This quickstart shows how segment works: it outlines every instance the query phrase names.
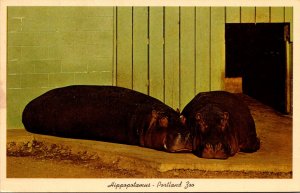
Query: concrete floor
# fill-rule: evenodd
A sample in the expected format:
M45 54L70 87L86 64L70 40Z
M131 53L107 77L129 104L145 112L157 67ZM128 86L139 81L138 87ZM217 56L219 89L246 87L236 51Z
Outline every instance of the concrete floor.
M205 159L199 158L190 153L168 153L140 147L121 144L110 143L98 141L82 140L78 140L39 135L29 133L24 130L19 130L15 129L7 131L8 156L27 156L19 151L27 151L27 154L33 156L31 148L33 141L41 142L49 147L56 148L60 148L60 153L67 151L77 152L81 155L89 155L89 157L99 158L104 163L112 163L117 164L118 168L125 169L146 170L150 168L162 172L171 171L175 169L184 170L193 170L225 172L225 171L240 172L268 172L274 175L277 173L292 173L292 116L283 115L264 105L246 96L241 96L248 104L255 120L258 134L261 140L261 146L260 150L254 153L239 153L234 156L226 160ZM24 147L17 149L12 144L23 144Z

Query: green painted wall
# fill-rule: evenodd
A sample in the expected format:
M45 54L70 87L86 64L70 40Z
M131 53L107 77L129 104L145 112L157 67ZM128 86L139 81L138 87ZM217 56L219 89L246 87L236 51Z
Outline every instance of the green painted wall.
M7 36L8 40L7 77L7 122L8 128L18 128L23 127L21 120L21 114L26 104L34 98L52 88L75 84L102 84L111 85L113 81L112 70L113 72L114 28L114 8L110 7L106 8L98 7L8 7L8 32Z
M223 89L225 64L225 23L286 22L291 22L291 42L293 38L293 11L291 7L8 7L7 82L7 122L8 128L22 128L21 115L24 107L29 101L52 88L75 84L118 85L136 90L155 97L163 101L174 108L183 108L197 92Z

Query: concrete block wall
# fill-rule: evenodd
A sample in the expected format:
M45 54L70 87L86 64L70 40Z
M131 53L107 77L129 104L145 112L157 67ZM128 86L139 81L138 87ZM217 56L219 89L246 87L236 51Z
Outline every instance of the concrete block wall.
M113 21L114 8L110 7L8 7L7 46L7 107L7 122L8 128L22 128L21 117L22 112L25 106L30 100L51 89L68 85L77 84L94 84L111 85L113 81L112 73L113 69L114 19Z

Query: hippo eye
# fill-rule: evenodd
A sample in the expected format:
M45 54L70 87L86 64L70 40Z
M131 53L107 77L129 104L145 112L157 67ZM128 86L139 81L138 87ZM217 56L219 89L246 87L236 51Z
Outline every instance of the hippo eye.
M197 113L195 116L196 121L200 127L200 131L203 133L205 133L207 130L208 126L202 116L201 113Z
M202 133L203 133L207 132L208 128L209 127L205 124L200 124L200 129Z

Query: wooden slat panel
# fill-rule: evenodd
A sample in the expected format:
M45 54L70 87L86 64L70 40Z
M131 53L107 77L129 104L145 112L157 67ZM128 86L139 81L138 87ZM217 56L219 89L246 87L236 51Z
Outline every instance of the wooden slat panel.
M255 7L241 7L241 23L255 23Z
M197 7L196 10L196 64L196 93L210 90L210 8L208 7Z
M139 91L143 93L148 94L148 8L146 7L134 7L133 12L133 89Z
M225 8L217 7L212 7L211 10L211 90L219 90L224 88L224 84L225 66L225 26L224 28L225 22Z
M112 85L115 86L117 85L117 59L116 61L117 57L117 45L116 47L117 43L117 7L114 7L113 10L113 34L114 32L113 37L113 58L112 75Z
M290 41L293 42L293 7L285 7L285 22L291 23L290 24Z
M180 56L181 60L180 67L180 108L182 108L194 97L195 93L195 7L181 7L180 20Z
M266 23L270 22L270 8L268 7L256 7L256 22L259 23Z
M226 7L226 23L240 23L241 21L240 22L241 16L240 18L241 14L240 11L240 7Z
M284 7L271 7L271 22L284 22Z
M165 103L170 106L174 108L179 108L179 7L166 7L165 10Z
M118 7L117 10L117 85L120 86L128 88L132 88L132 8L130 7Z
M163 101L164 99L164 75L163 52L163 8L161 7L150 7L149 30L150 43L149 48L149 77L150 81L149 88L149 93L150 95Z

